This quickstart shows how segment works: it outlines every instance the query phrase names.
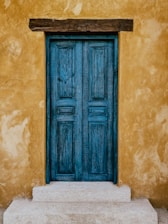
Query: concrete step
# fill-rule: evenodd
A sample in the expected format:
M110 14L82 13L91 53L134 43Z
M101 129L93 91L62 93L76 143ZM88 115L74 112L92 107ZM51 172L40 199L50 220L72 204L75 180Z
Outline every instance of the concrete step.
M131 201L132 202L118 203L108 203L110 202L102 203L86 203L66 203L44 202L38 202L20 199L21 200L14 200L4 214L4 224L158 224L157 213L150 204L148 200L144 199Z
M33 200L36 201L46 201L67 202L130 202L131 198L131 191L129 187L127 186L123 186L119 187L115 185L111 182L51 182L50 184L45 186L35 187L33 189Z

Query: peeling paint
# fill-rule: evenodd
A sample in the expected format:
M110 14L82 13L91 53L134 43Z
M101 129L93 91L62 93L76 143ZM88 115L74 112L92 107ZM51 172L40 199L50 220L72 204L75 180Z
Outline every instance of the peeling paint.
M11 0L5 0L4 3L5 8L7 9L10 5L11 4Z
M162 135L166 134L167 136L167 140L168 138L168 106L162 106L160 111L157 113L155 121L156 121L156 125L161 125L160 131L162 132Z
M10 41L9 39L8 46L8 51L9 55L10 55L16 58L16 57L20 56L21 52L22 52L22 48L21 44L18 40L12 39Z
M154 185L156 186L159 182L162 183L168 183L167 177L168 173L168 164L165 163L160 160L157 149L158 146L156 145L157 146L152 146L148 149L144 151L138 151L135 155L134 157L135 161L135 168L133 173L132 178L136 178L141 184L142 185L146 185L148 182L150 185ZM149 153L150 150L150 155Z
M74 7L72 11L73 11L74 15L77 15L75 16L79 15L82 9L82 7L83 3L80 1L78 1L78 2L75 7Z
M67 0L67 3L65 8L64 9L64 13L65 13L70 10L71 11L72 11L75 16L76 14L76 16L80 14L82 9L83 4L82 0L78 0L74 2L75 1L69 0Z
M70 8L71 0L67 0L67 3L65 8L64 11L65 12Z
M42 108L44 108L44 100L41 100L39 103L39 107Z
M8 115L5 115L1 117L1 148L5 150L9 155L15 158L16 157L24 151L27 150L30 140L30 133L28 129L28 126L29 118L25 118L25 119L20 121L20 117L21 113L20 111L13 111L12 114Z

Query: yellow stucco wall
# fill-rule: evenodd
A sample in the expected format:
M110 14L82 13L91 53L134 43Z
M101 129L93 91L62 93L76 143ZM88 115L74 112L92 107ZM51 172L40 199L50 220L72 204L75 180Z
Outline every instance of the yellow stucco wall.
M0 0L0 207L6 207L14 197L30 197L32 186L44 184L45 172L45 49L44 34L30 31L28 27L29 18L55 18L59 19L72 18L134 18L134 32L120 32L119 51L119 148L119 184L128 184L132 189L133 197L148 197L155 206L163 206L168 207L168 25L168 0L103 0L35 0Z

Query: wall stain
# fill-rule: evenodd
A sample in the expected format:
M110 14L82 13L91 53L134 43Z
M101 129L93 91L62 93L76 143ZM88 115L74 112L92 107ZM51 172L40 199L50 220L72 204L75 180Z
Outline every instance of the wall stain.
M74 15L77 15L75 16L79 15L82 9L82 7L83 3L79 0L78 1L76 5L73 9L72 12L73 10Z
M1 123L1 133L0 131L1 138L1 142L0 147L4 149L8 154L10 156L15 158L19 156L24 153L24 161L28 161L27 160L25 156L25 151L27 150L30 140L30 133L28 128L29 118L24 118L26 119L22 120L21 111L18 111L16 110L12 112L12 114L7 115L3 115L1 118L0 125ZM28 153L27 151L27 155L28 157ZM10 142L9 140L10 138Z
M15 58L19 57L22 51L22 47L20 42L18 40L14 39L10 39L8 42L8 54L13 57Z
M11 2L11 0L5 0L4 3L5 9L6 9L10 6Z
M168 138L168 105L164 105L166 106L162 106L160 110L161 111L158 111L156 115L155 122L158 127L160 131L160 135L163 136L165 134L166 134ZM167 141L168 143L168 140Z
M83 4L82 0L78 0L74 2L75 1L69 0L67 0L67 2L66 6L64 10L64 14L65 13L68 11L72 11L74 15L77 15L75 16L79 15L82 9Z

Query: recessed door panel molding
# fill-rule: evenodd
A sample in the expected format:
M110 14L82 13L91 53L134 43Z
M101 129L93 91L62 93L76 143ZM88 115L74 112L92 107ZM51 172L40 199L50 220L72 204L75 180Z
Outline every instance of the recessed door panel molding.
M74 163L74 126L73 122L57 122L57 137L58 141L57 146L57 160L58 168L57 173L60 174L73 174L75 170Z
M88 163L89 174L106 174L107 172L107 158L106 158L108 154L107 149L108 151L107 140L107 124L104 122L89 122L89 159L89 165Z
M107 96L106 88L107 86L107 76L106 78L107 71L106 73L107 67L107 50L106 43L100 43L96 45L95 43L89 43L88 48L89 46L89 80L89 86L90 84L89 92L90 100L99 99L105 99Z
M59 78L58 87L58 96L61 98L71 98L75 97L75 79L74 74L75 76L74 67L74 59L75 61L74 54L74 50L73 46L65 46L67 47L58 48L59 61L58 70L58 80Z

